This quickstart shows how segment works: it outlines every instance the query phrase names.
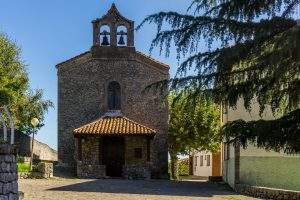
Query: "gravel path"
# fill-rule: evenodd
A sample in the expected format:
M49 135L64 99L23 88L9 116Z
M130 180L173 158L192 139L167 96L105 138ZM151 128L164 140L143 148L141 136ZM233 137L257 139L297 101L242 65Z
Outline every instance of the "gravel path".
M195 200L193 199L202 200L206 199L209 200L254 200L253 198L245 197L234 193L227 188L219 185L215 185L205 182L198 182L186 181L176 182L159 180L141 181L119 180L115 179L99 180L64 179L60 179L45 180L34 180L28 179L19 181L19 190L25 193L25 200L166 200L171 199L182 200L180 199L189 200Z

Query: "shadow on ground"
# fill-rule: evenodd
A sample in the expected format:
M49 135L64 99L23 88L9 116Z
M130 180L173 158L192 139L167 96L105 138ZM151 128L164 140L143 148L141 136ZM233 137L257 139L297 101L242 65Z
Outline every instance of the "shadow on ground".
M56 165L54 167L53 173L54 177L64 178L71 179L76 179L76 178L73 171L71 170L66 170L66 168Z
M101 180L86 180L85 182L68 185L49 189L49 190L54 191L66 191L85 192L89 192L129 194L152 195L182 196L205 197L211 197L215 195L232 195L236 194L226 186L223 186L219 184L214 184L207 182L184 181L174 182L176 181L156 180L151 180L147 181L141 180L129 180L107 179Z

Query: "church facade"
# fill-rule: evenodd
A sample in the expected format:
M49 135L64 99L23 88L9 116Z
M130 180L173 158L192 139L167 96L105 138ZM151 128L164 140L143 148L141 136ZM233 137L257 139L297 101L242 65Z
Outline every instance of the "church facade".
M144 90L148 86L157 82L169 79L169 66L159 62L137 51L134 46L134 22L122 16L113 3L110 10L102 17L93 21L93 44L90 51L86 52L57 65L58 83L58 159L60 164L75 170L78 177L87 178L119 177L130 178L167 178L168 161L167 144L168 112L164 98L166 91L156 91Z

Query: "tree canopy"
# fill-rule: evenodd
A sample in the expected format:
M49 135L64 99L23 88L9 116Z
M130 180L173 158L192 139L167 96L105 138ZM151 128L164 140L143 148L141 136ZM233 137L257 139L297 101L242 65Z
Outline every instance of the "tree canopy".
M213 103L213 101L203 96L193 100L194 102L190 101L187 91L185 91L179 97L172 91L169 97L169 111L170 115L169 124L169 132L168 130L169 138L169 149L173 150L178 154L188 154L190 150L205 150L218 151L220 144L221 140L220 129L220 111L217 105Z
M52 102L43 99L43 91L41 90L32 91L29 86L28 77L24 63L21 59L21 51L19 47L4 34L0 34L0 107L8 105L14 119L17 129L25 133L29 133L31 131L32 127L30 123L31 119L35 117L39 119L41 123L40 123L39 127L43 126L43 123L45 112L47 112L49 108L53 106Z
M184 90L179 96L174 92L171 93L169 97L169 107L170 117L169 124L168 137L169 151L171 159L171 172L173 178L176 179L176 173L175 167L177 160L177 155L182 154L188 155L192 150L204 150L217 151L219 150L222 139L220 132L220 111L217 105L210 99L204 96L200 96L190 102L189 95L190 90Z
M198 96L201 90L211 90L215 101L220 104L225 103L234 108L239 99L244 99L244 105L246 109L251 110L251 100L256 99L260 107L261 114L269 104L275 113L287 114L292 111L299 109L300 95L300 26L292 16L296 8L300 4L300 0L273 0L269 1L261 0L193 0L186 14L174 12L162 12L151 15L145 18L138 28L147 23L153 23L157 25L157 34L152 42L151 49L157 47L168 56L172 45L176 46L177 56L181 63L178 67L176 76L169 82L171 89L183 89L191 86L195 88L194 96ZM274 140L278 137L269 137L269 140ZM206 44L206 49L202 50L203 44ZM295 131L299 135L299 126ZM278 135L280 132L272 133Z

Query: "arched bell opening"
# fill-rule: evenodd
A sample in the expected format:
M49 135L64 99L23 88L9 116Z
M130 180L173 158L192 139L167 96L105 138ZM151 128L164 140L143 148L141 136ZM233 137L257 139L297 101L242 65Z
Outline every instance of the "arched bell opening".
M110 33L111 35L110 27L107 25L102 25L100 28L100 36L99 34L100 40L100 45L103 46L110 46L111 44L111 37Z
M128 46L128 41L127 43L128 39L127 28L125 26L121 25L122 26L118 26L117 29L117 46Z

